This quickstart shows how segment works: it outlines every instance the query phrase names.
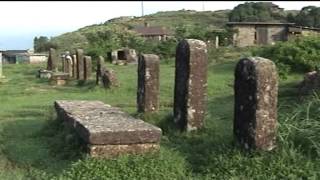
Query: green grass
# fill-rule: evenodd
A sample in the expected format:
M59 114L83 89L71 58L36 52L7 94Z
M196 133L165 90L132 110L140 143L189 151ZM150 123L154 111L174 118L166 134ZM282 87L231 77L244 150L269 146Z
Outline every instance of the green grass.
M260 179L319 179L320 158L320 127L319 108L320 100L316 97L308 97L302 102L297 99L296 86L302 76L298 74L290 75L287 80L281 81L279 97L279 117L278 148L272 152L259 152L247 153L240 150L234 145L232 132L233 110L233 78L236 61L232 60L221 61L210 56L210 64L208 70L208 103L204 129L194 133L181 133L172 126L172 114L174 75L174 62L162 63L160 71L161 92L159 113L143 115L136 113L136 90L137 78L135 65L121 66L107 65L116 71L120 84L119 88L108 90L94 84L94 79L80 86L75 80L66 86L58 87L50 86L46 80L36 79L36 70L45 65L33 65L21 64L4 66L4 74L8 78L8 82L0 84L0 179ZM74 132L56 121L52 102L59 99L82 100L100 100L104 102L121 108L132 115L141 118L162 128L163 132L161 143L161 149L159 153L136 156L125 156L111 160L91 159L80 152L81 141L75 136Z

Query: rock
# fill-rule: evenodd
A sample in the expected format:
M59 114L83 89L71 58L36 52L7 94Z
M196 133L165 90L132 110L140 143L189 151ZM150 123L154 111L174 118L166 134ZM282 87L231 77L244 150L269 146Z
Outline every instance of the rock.
M118 82L116 74L115 74L114 70L110 69L108 69L104 67L103 70L102 74L102 78L101 78L103 86L106 88L118 87L119 86L119 82Z
M50 80L50 84L52 85L56 85L60 86L61 85L65 85L67 82L69 78L69 74L68 73L64 73L57 72L53 73L52 74Z

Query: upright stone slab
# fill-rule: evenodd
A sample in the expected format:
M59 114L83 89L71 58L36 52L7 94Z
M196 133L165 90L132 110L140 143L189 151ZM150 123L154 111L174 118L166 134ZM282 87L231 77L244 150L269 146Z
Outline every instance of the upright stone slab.
M96 85L99 85L101 81L100 82L100 77L102 77L102 68L104 65L105 61L103 56L99 56L99 58L97 62L96 78Z
M118 87L119 85L119 81L118 83L117 77L115 73L112 69L108 69L104 66L102 69L102 75L101 80L104 87L104 88L108 89L114 87Z
M138 81L137 100L137 104L138 112L151 112L158 111L159 107L159 58L157 55L149 54L143 54L139 56L138 63Z
M0 51L0 78L4 77L3 76L2 71L2 65L3 67L2 62L2 53Z
M90 78L92 74L92 60L90 56L84 56L84 80L86 80L90 79Z
M69 74L69 77L72 77L73 73L73 67L71 55L70 57L69 55L65 57L64 64L64 72Z
M72 67L73 72L72 73L72 77L77 78L77 59L76 55L72 55L72 61L73 69Z
M76 50L77 64L77 79L80 80L84 80L84 54L83 56L84 52L83 49L78 49Z
M195 130L202 128L204 124L204 119L205 115L206 105L207 71L207 63L208 59L207 54L207 48L205 42L199 40L191 39L186 39L188 40L183 40L178 44L176 52L176 61L175 78L174 101L174 121L182 130L185 129L188 131Z
M234 91L235 95L234 128L234 132L235 138L240 145L246 149L272 150L276 146L275 142L276 138L277 108L278 84L278 78L275 64L270 60L259 57L250 57L239 60L235 70L235 76Z
M47 70L53 71L57 72L58 70L58 56L55 49L54 48L50 48L49 51L49 55L47 65Z

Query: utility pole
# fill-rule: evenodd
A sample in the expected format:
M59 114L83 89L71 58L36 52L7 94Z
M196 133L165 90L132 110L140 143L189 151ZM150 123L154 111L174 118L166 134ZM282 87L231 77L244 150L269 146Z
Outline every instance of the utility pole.
M141 6L142 12L142 16L144 16L144 10L143 1L141 1Z

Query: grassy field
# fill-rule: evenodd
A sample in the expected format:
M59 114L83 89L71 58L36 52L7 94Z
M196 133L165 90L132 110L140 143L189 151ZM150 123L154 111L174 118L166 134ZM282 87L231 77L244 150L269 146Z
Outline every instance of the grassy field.
M160 113L146 115L136 114L136 86L137 82L136 65L121 66L107 65L116 71L120 84L119 88L107 90L95 85L94 78L85 84L80 85L74 80L68 86L58 87L50 86L47 81L36 78L37 69L46 65L35 65L21 64L4 66L4 73L9 81L0 85L0 179L260 179L320 179L320 117L318 117L320 101L317 96L309 97L302 101L297 100L296 85L301 79L301 75L297 74L290 75L287 80L281 80L279 100L278 148L271 152L259 152L247 153L242 151L234 145L232 132L233 110L233 85L235 61L216 61L214 55L210 55L210 61L208 71L208 104L204 130L191 133L179 133L172 125L172 115L174 72L174 62L162 62L161 67L160 84ZM162 128L163 134L160 153L137 156L123 156L117 159L101 160L90 158L81 153L81 142L71 130L56 122L53 102L59 99L82 100L100 100L104 102L121 108L134 116L139 117Z

